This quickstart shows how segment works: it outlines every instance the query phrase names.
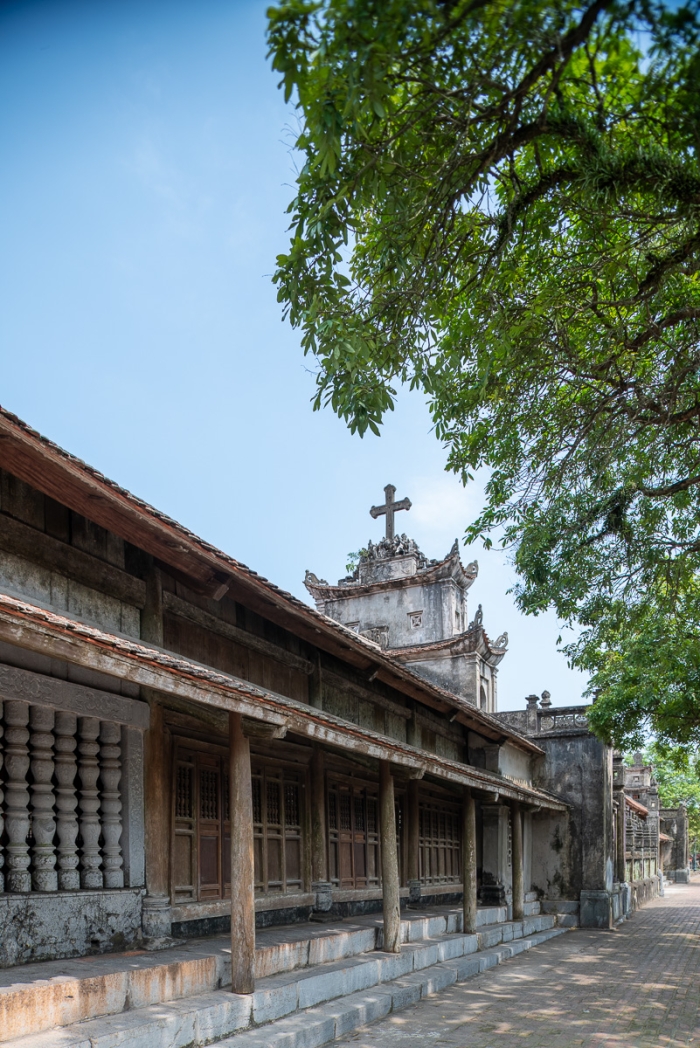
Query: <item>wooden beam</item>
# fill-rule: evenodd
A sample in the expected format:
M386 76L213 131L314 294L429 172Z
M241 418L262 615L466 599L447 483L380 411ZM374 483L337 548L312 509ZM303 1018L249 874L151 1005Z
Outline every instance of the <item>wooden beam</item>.
M425 768L428 763L431 774L443 780L527 802L542 802L543 807L565 811L568 806L535 790L447 758L425 753L408 745L240 679L184 658L86 625L34 606L7 594L0 594L0 640L123 679L167 695L172 695L279 725L288 725L289 732L371 759L388 760L408 768Z
M163 595L164 611L193 623L216 634L255 651L289 667L309 675L314 672L314 663L302 657L203 610L169 591L165 591Z
M286 722L281 724L270 724L260 720L247 717L243 717L243 729L247 738L273 740L285 738L289 726Z
M348 692L363 701L370 702L395 715L407 720L411 719L413 715L412 711L406 707L386 697L373 692L369 687L358 684L338 673L324 668L323 673L324 680Z
M73 457L31 431L20 426L4 414L0 414L0 465L33 487L149 553L180 569L188 576L213 585L221 585L221 580L215 577L216 570L203 550L199 555L192 547L191 537L180 525L155 511Z
M148 728L150 713L148 703L109 692L77 684L58 678L0 663L0 695L7 700L24 701L74 713L83 716L97 717L132 727L142 731Z
M142 609L145 603L145 585L144 581L109 563L4 514L0 512L0 548L9 553L23 557L35 564L77 581L88 587Z

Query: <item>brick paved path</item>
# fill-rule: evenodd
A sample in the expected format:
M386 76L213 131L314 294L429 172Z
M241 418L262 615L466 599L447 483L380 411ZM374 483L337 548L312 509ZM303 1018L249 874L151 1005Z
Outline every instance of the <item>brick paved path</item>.
M358 1048L580 1048L677 1048L684 1046L700 1047L700 879L689 885L667 886L665 898L653 901L613 932L581 930L566 933L483 974L333 1043Z

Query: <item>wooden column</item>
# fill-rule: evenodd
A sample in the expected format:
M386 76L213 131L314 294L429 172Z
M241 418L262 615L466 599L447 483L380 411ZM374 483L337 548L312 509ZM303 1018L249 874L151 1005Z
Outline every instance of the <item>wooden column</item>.
M254 845L252 805L252 788L249 740L243 735L242 714L229 713L229 763L231 840L231 953L232 993L247 994L254 993L255 953Z
M171 935L170 876L172 797L172 770L171 739L164 722L164 711L158 693L142 686L142 698L150 704L150 724L144 738L144 828L146 893L142 920L144 934L150 938L165 938ZM161 572L153 565L145 576L146 590L146 603L141 612L141 639L159 646L163 646L163 604Z
M476 845L476 804L470 788L466 787L464 791L462 810L462 868L463 890L463 931L466 935L475 933L477 928L477 868Z
M407 882L419 882L420 875L419 850L419 783L417 779L410 779L408 785L408 807L407 830L408 838L407 847L408 851L407 860Z
M150 702L150 723L144 742L145 860L147 893L144 900L143 927L146 936L157 938L169 936L171 931L170 908L171 795L171 765L170 738L165 728L163 707L149 690L147 697Z
M523 840L521 807L519 801L511 801L512 843L512 894L513 920L522 920L524 916L523 858Z
M400 953L400 909L399 876L396 835L394 784L389 761L381 760L380 765L380 823L382 875L384 938L383 949L388 952Z
M328 878L326 831L324 753L320 746L314 744L313 748L310 768L311 776L311 870L313 883L327 882Z

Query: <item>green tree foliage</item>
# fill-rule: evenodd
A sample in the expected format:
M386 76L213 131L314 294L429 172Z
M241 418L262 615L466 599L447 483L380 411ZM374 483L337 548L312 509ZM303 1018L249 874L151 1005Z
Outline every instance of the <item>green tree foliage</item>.
M700 750L697 746L688 748L670 747L655 742L645 748L643 754L645 762L654 766L654 775L658 784L661 807L676 807L681 804L686 807L688 814L689 837L691 841L700 841Z
M377 432L402 382L425 391L451 468L467 482L480 467L488 470L486 507L467 532L467 540L495 535L512 549L520 580L516 593L520 608L532 614L549 607L584 629L568 657L592 673L595 730L620 745L636 745L645 726L667 740L700 741L700 678L696 669L700 619L700 375L700 54L698 48L698 0L686 3L538 0L283 0L269 11L269 40L274 67L299 108L301 128L296 144L303 159L291 212L291 243L275 274L280 299L318 367L315 408L328 404L355 432Z

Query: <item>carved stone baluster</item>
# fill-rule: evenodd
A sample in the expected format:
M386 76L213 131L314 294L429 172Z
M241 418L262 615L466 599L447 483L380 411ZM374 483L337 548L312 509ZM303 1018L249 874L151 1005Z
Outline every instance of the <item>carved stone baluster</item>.
M29 703L13 700L5 702L5 733L6 797L5 814L8 843L7 848L7 890L11 892L29 892L31 888L31 877L28 869L30 860L27 839L30 824L29 817L29 797L27 774L29 769L28 738Z
M80 876L78 870L78 854L76 841L78 836L77 801L76 785L77 763L75 752L77 744L77 718L75 714L67 712L57 712L55 722L55 773L57 782L56 797L58 845L58 885L61 890L74 890L80 888Z
M120 840L122 834L121 801L119 787L121 776L121 726L111 722L102 722L100 734L100 772L103 848L104 888L120 888L124 886L123 861Z
M35 891L56 891L58 886L54 840L56 828L53 779L54 764L53 755L53 731L55 714L52 708L32 705L30 709L30 738L32 783L31 792L33 843L31 851L32 861L32 886Z
M3 755L2 742L4 730L2 723L3 704L0 699L0 775L1 775L3 764ZM3 805L4 795L2 787L2 779L0 776L0 841L2 838L4 826L3 809ZM0 846L0 893L4 891L4 876L2 868L4 860L3 850Z
M97 784L99 773L99 766L97 758L99 751L98 738L101 724L97 718L81 717L79 721L79 773L81 786L79 801L80 818L79 823L82 842L81 855L81 887L88 889L102 888L103 884L103 876L100 868L102 863L99 846L101 829L99 816L100 800Z

